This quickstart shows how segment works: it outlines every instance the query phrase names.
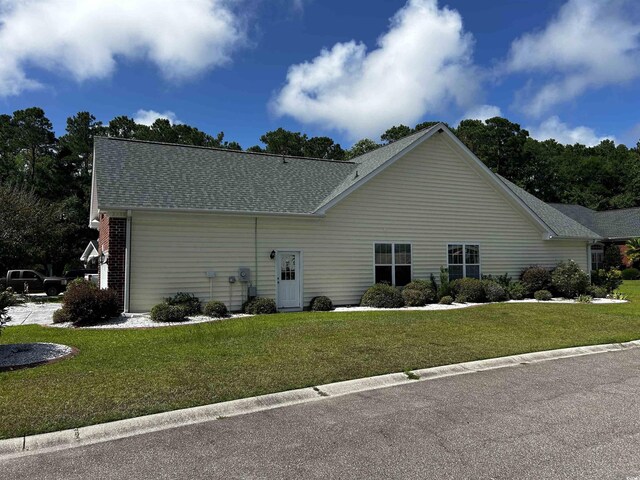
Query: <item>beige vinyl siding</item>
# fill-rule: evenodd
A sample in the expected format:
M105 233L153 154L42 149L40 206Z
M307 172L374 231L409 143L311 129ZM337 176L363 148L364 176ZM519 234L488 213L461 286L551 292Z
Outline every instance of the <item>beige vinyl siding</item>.
M485 178L469 160L458 152L453 144L441 135L430 139L381 173L328 211L324 218L286 217L258 217L258 272L257 283L259 296L275 297L275 262L268 257L272 250L301 249L304 260L304 304L317 295L327 295L338 305L357 304L364 290L374 282L373 242L408 242L412 244L413 277L426 278L447 263L447 243L480 243L481 269L483 274L510 274L516 277L521 269L532 264L552 266L561 260L573 259L587 270L587 242L578 240L542 240L543 230ZM254 217L205 214L135 212L132 218L131 311L145 311L164 297L180 291L192 292L205 301L209 299L209 280L205 275L205 271L214 270L218 275L213 280L213 296L237 311L247 292L239 282L230 286L228 279L241 266L250 267L255 284Z

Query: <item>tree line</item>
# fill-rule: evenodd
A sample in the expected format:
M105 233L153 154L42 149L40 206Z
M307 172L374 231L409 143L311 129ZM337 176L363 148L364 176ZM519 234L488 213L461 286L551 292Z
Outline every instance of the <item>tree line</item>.
M173 124L165 119L158 119L150 126L138 124L130 117L118 116L104 124L87 111L68 117L64 134L57 137L50 122L42 108L34 107L0 115L0 275L8 269L33 267L58 273L77 264L79 256L90 239L96 239L96 232L88 228L93 142L95 135L240 150L244 149L238 142L225 139L224 131L212 135L186 124ZM490 169L548 202L575 203L599 210L640 206L640 142L632 148L606 140L593 147L560 144L554 140L537 141L518 125L500 116L485 121L465 120L452 130ZM335 160L347 160L431 126L438 122L425 122L412 127L401 125L391 127L376 140L365 138L346 149L327 136L314 137L280 128L260 136L260 144L249 147L245 151L301 156Z

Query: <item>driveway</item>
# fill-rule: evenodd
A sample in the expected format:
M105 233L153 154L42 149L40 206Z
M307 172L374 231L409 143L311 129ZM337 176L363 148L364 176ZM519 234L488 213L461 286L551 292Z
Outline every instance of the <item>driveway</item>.
M501 478L536 479L547 478L640 479L640 349L591 355L420 382L319 401L51 453L32 455L0 463L3 478L19 479L84 478L118 479L211 478Z

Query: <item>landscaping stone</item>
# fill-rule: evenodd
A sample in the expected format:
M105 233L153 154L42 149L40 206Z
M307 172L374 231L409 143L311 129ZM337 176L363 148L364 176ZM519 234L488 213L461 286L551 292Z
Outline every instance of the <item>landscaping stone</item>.
M21 344L10 344L0 345L0 371L12 370L16 369L36 366L69 357L75 354L75 350L71 347L65 345L50 343L23 343Z

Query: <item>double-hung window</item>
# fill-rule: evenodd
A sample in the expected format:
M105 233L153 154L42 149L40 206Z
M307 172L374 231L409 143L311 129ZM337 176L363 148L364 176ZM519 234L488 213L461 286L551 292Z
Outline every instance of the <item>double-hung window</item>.
M595 271L604 268L604 246L599 244L595 244L591 246L591 254L592 270Z
M396 286L403 286L407 284L411 281L412 271L412 253L411 244L405 243L375 243L374 250L375 276L375 283L385 283Z
M453 280L467 277L480 279L480 248L478 244L448 244L448 265L449 279Z

